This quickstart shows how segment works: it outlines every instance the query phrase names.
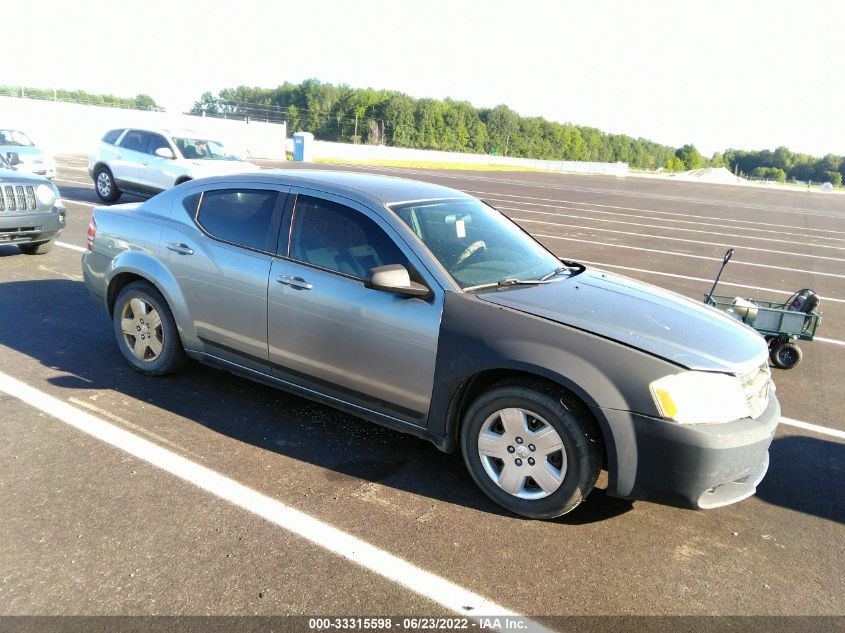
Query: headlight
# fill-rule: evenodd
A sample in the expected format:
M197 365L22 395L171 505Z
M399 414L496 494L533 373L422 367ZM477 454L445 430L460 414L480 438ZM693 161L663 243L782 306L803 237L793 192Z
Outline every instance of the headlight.
M58 196L54 188L46 184L39 184L36 189L36 196L41 203L45 205L51 206Z
M741 383L738 377L723 374L694 371L688 371L659 378L650 384L650 390L658 409L663 417L681 424L717 423L728 422L750 416L751 412Z

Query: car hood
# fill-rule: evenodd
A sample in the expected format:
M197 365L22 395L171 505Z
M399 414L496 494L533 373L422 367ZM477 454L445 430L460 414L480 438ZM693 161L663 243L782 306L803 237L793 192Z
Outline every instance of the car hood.
M36 160L45 158L46 154L42 150L37 147L33 146L0 145L0 152L5 155L9 153L17 153L22 163L23 162L30 162Z
M715 309L655 286L595 269L590 269L578 275L544 285L518 286L478 293L479 299L534 315L596 334L639 349L690 369L736 373L748 368L749 364L763 362L767 352L765 340L751 328Z
M50 184L50 181L44 177L26 172L0 168L0 183L9 183L13 182L17 184L26 183L36 186L40 184Z

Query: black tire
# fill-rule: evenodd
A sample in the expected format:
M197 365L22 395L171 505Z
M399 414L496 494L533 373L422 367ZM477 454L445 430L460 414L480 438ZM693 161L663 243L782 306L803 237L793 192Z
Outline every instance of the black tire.
M114 203L121 197L122 193L116 186L112 173L106 166L98 166L94 173L94 181L96 194L104 203Z
M798 345L791 341L781 341L773 344L770 351L770 360L775 367L782 369L790 369L800 364L803 357L802 351Z
M565 396L559 388L540 382L506 382L496 385L481 395L471 404L464 417L460 438L461 448L467 467L473 479L483 492L499 505L516 514L535 519L549 519L568 513L578 506L593 489L601 469L602 455L600 431L581 403ZM559 467L562 480L553 492L542 491L533 478L523 475L522 489L516 494L547 494L541 498L526 499L506 491L494 479L485 466L496 469L496 463L488 455L483 463L478 444L481 431L499 412L513 408L521 409L537 417L525 416L530 424L542 424L541 431L548 425L557 433L562 444L563 456L554 458L566 464L565 469ZM511 451L516 445L508 446L506 458L515 460L506 464L501 460L500 480L506 466L512 468L520 461L516 456L521 446L532 447L530 430L525 438L519 437L516 452ZM551 463L554 457L542 458L542 464ZM531 461L532 469L538 461ZM520 468L528 462L522 461Z
M24 254L29 255L42 255L48 253L52 248L54 242L54 238L45 242L31 243L19 243L18 246L19 250Z
M115 335L119 349L134 370L146 375L159 376L174 373L183 367L187 360L173 316L165 299L152 285L144 281L136 281L125 286L120 292L115 303L112 315ZM143 306L154 309L159 318L159 325L149 330L149 319L147 325L147 329L142 331L144 316L153 316L151 312L134 314L132 300L139 300ZM123 328L124 317L129 321L136 317L142 322L137 325L138 338L125 334ZM133 350L145 345L147 353L139 356ZM145 335L148 341L135 345Z

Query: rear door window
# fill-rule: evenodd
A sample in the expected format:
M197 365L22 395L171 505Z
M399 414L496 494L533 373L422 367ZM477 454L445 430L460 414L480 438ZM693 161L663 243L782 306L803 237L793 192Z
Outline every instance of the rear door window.
M102 142L109 144L114 145L117 140L123 132L125 128L116 129L110 130L102 137Z
M275 250L278 233L278 226L285 196L276 191L252 189L219 189L204 192L199 203L197 221L202 228L212 236L223 241L261 251L271 252Z
M120 143L120 147L129 150L141 152L144 152L147 144L147 133L139 130L129 130L124 136Z
M365 280L370 268L392 264L400 264L408 268L408 259L386 232L371 219L359 211L344 205L310 196L301 195L297 197L291 231L290 257L299 261Z

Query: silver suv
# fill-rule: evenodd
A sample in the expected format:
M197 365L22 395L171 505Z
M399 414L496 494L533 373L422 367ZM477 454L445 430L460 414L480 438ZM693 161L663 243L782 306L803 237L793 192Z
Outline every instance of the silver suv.
M66 224L66 210L61 202L57 186L44 177L24 172L9 164L4 157L0 154L0 244L14 243L22 253L32 255L43 255L50 251L55 240Z
M487 495L505 508L528 517L551 518L572 510L590 493L603 466L608 470L608 494L630 498L652 498L712 509L751 496L768 468L768 449L781 414L767 362L767 343L755 331L714 309L661 289L556 257L497 210L464 193L428 183L355 173L296 170L204 179L182 185L139 205L94 209L89 228L89 249L83 258L84 280L91 294L111 316L118 347L132 368L147 375L170 374L191 358L318 401L391 428L425 438L446 452L460 449L472 477Z
M258 166L243 160L226 149L221 143L189 130L173 131L162 129L119 128L108 131L102 138L97 148L88 158L88 172L94 182L98 197L108 204L118 200L123 192L146 196L151 196L176 185L196 178L217 175L254 172L260 170Z

